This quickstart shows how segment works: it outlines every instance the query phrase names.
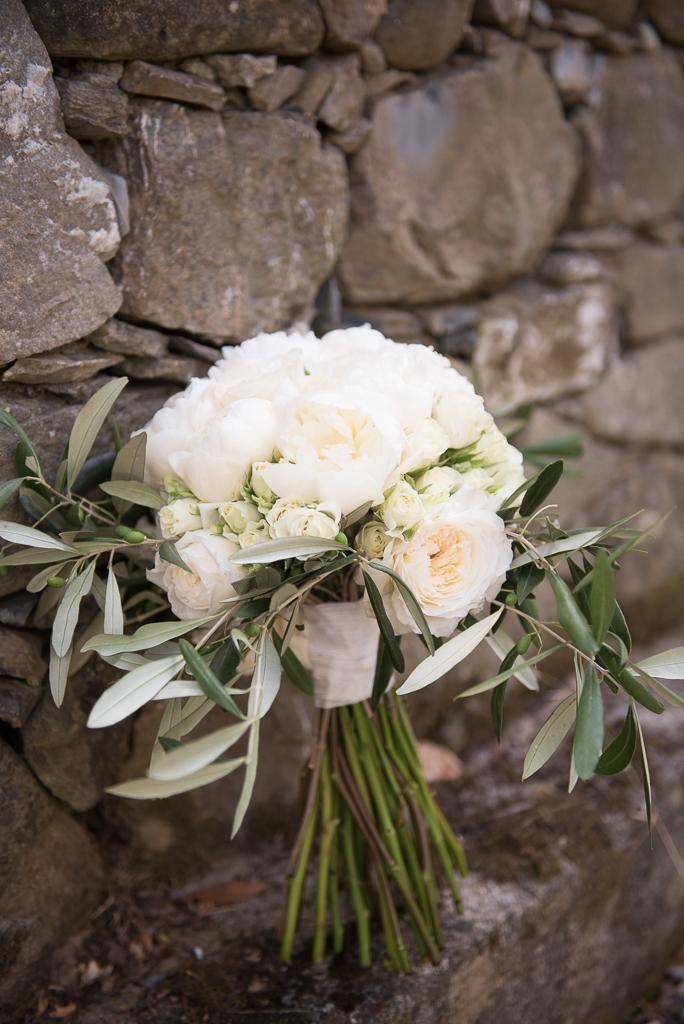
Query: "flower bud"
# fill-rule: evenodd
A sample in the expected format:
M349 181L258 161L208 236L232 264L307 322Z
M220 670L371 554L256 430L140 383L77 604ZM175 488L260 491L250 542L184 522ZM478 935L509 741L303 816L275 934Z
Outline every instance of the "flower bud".
M159 521L163 537L168 539L178 537L188 531L202 528L202 521L196 500L191 498L181 498L173 501L159 510Z

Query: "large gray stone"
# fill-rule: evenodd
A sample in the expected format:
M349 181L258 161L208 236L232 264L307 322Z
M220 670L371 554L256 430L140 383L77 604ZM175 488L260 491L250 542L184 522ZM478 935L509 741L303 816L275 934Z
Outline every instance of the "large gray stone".
M460 58L456 69L415 89L380 99L373 110L373 133L352 164L352 227L340 264L340 278L347 298L354 302L423 302L453 298L500 282L533 267L564 217L578 170L578 145L574 132L563 119L556 92L539 59L530 50L499 37L488 60Z
M120 239L110 187L97 166L64 131L57 92L51 76L51 63L19 0L8 0L3 4L0 43L0 221L4 224L0 237L0 363L69 342L94 329L117 309L121 298L103 262L114 254Z
M59 806L32 775L19 756L5 743L0 741L0 887L2 894L0 905L0 1008L11 1014L3 1020L16 1020L21 1010L36 1003L36 987L51 960L95 908L102 894L103 871L99 855L84 829Z
M587 388L597 381L606 364L608 356L616 349L618 333L616 311L611 288L603 284L573 285L556 290L529 283L499 294L485 306L477 331L474 364L479 386L489 406L494 409L512 408L526 403L544 401Z
M645 447L684 447L684 418L681 414L684 385L684 337L670 339L635 350L613 364L597 385L563 407L568 414L584 424L598 437L621 444L631 443Z
M153 101L138 102L131 134L121 144L129 179L132 230L125 239L114 267L124 291L123 312L133 317L219 339L243 338L262 330L274 330L306 315L318 288L332 268L343 239L347 213L347 180L344 158L338 150L322 146L318 132L296 115L244 113L216 114Z
M163 67L140 60L136 60L128 64L120 82L121 88L130 93L167 99L220 111L224 104L225 94L221 86L202 77Z
M232 3L221 0L167 0L162 5L156 0L109 0L104 10L100 0L27 0L26 7L35 26L52 55L101 58L106 60L139 58L161 61L215 52L254 51L296 56L313 52L322 40L323 20L315 0L254 0Z
M626 28L634 21L637 12L638 0L546 0L550 7L568 9L594 16L611 28ZM675 5L679 0L671 0Z
M684 248L680 245L669 245L665 246L639 242L625 249L618 257L619 277L625 301L629 341L640 343L667 334L684 333Z
M389 65L406 70L424 70L444 62L457 46L461 39L472 9L473 0L390 0L388 11L380 21L374 37L382 49Z
M325 45L328 49L337 50L357 49L372 34L380 18L387 10L387 0L319 0L325 23Z
M657 220L677 208L684 193L684 163L681 158L684 141L684 82L675 55L664 50L655 52L621 57L596 58L594 62L594 82L588 97L589 104L576 114L574 121L584 137L585 157L578 190L576 214L578 222L587 227L615 221L630 225Z
M646 12L655 25L662 37L668 42L678 45L684 45L684 5L678 0L646 0L645 7Z
M62 111L68 132L77 139L94 140L125 135L127 128L127 96L118 86L118 81L123 71L123 63L112 63L111 65L101 64L96 69L68 77L56 77L55 82L60 96Z

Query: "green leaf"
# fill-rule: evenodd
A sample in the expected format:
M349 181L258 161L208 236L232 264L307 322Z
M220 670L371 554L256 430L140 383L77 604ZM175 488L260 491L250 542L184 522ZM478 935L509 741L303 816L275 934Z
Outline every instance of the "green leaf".
M155 489L144 483L137 481L121 481L112 480L100 483L100 489L109 495L118 498L131 504L157 510L162 508L166 503Z
M254 672L249 696L248 717L254 719L259 719L264 717L270 709L280 688L281 678L281 663L270 633L264 629L261 634L257 647Z
M376 709L382 697L386 692L390 684L393 672L393 667L390 656L382 635L380 635L378 642L378 648L371 699L371 708Z
M178 646L188 667L204 693L207 697L224 710L229 712L239 718L244 717L234 699L225 692L223 685L202 656L186 639L180 639Z
M111 565L109 565L105 595L104 616L104 634L123 635L124 627L124 617L119 588L116 576Z
M220 684L224 686L236 675L241 659L239 650L230 636L216 651L211 662L211 670L218 679Z
M629 668L623 668L614 673L611 673L619 684L632 698L652 712L656 714L661 714L664 710L664 706L652 695L650 691L635 675Z
M249 546L232 556L231 560L236 564L265 564L295 557L300 558L329 551L346 551L350 547L335 540L312 537L294 537L274 540Z
M18 477L4 482L0 486L0 508L4 507L10 499L24 482L23 477Z
M493 689L491 697L491 712L495 735L497 740L501 743L503 732L503 720L504 704L507 682L503 681Z
M43 548L31 548L0 557L0 564L8 566L33 565L52 563L64 563L73 559L76 555L75 551L66 552Z
M208 623L218 616L214 615L190 620L173 620L161 622L148 623L140 627L130 636L122 635L112 635L104 633L90 639L82 650L93 650L102 655L113 655L141 651L146 651L163 643L177 638L192 630Z
M590 601L591 615L591 628L599 647L605 638L615 613L615 587L614 574L608 555L602 548L598 553L594 567Z
M524 661L516 661L512 666L490 678L474 685L459 694L454 698L456 700L475 695L492 689L498 685L514 676L520 678L519 673L520 669L525 669L534 665L542 661L563 647L560 643Z
M515 676L528 690L539 691L539 684L535 674L521 657L517 657L513 664L513 671L506 677ZM495 634L491 634L485 638L487 644L497 655L500 659L504 659L516 644L501 628ZM500 672L504 670L502 665Z
M177 550L174 544L169 541L165 541L158 547L158 552L161 559L177 566L191 573L192 571L183 560Z
M155 701L161 701L174 700L178 698L204 698L205 695L200 685L193 679L177 679L168 683L158 692L154 698ZM179 741L171 741L175 744Z
M583 453L583 441L581 436L578 432L550 438L537 444L520 447L524 458L528 460L546 457L560 457L579 458Z
M102 482L110 478L115 457L113 452L105 452L89 457L74 482L73 490L81 494L87 494Z
M19 441L25 448L29 455L33 457L39 465L37 453L29 437L13 416L5 410L0 409L0 424L11 430L19 440Z
M631 706L628 711L621 731L609 745L601 756L596 767L596 773L604 775L616 774L622 771L630 764L636 749L637 739L637 731Z
M372 569L382 572L390 576L397 587L407 608L418 628L430 653L433 654L435 650L434 640L425 616L419 603L411 590L402 578L389 567L377 561L372 561L368 564Z
M176 747L164 756L156 759L154 765L150 765L148 774L155 779L169 781L181 778L202 770L222 755L240 739L250 727L252 721L244 720L224 727L214 732Z
M62 551L73 555L74 549L60 540L35 528L4 520L0 520L0 537L10 543L23 546Z
M557 554L561 554L592 546L596 542L605 535L605 527L591 530L586 530L572 534L567 537L537 545L534 551L526 551L516 557L511 564L510 569L515 569L534 561L539 557L549 558Z
M597 649L597 644L589 626L574 598L572 592L562 578L555 573L549 573L548 578L555 597L558 617L560 624L578 649L587 654L594 654Z
M639 752L647 818L649 830L652 844L652 789L650 772L643 734L642 728L635 707L633 711L637 732L637 747Z
M663 651L639 662L638 667L646 672L651 676L662 679L684 679L684 646Z
M210 765L199 771L179 779L164 781L151 778L141 778L122 783L108 788L106 792L113 795L131 799L161 799L192 790L211 783L228 775L246 762L244 756L233 760L219 761Z
M57 654L51 646L50 650L49 669L49 679L50 689L54 702L57 707L61 707L65 694L69 672L72 651L70 647L63 655Z
M141 432L132 437L117 453L111 470L111 481L144 481L147 436L145 432ZM122 514L130 508L129 502L114 496L113 503L115 508Z
M576 707L576 696L573 692L559 703L546 720L530 745L524 761L522 777L523 781L538 771L550 758L556 751L567 734L575 719Z
M159 691L176 675L183 663L182 655L173 655L153 661L148 661L129 672L116 682L100 696L90 713L87 724L91 728L100 728L114 724L122 720L154 698Z
M438 648L434 654L426 658L413 670L396 693L403 695L414 692L427 686L443 676L457 664L464 660L484 639L494 626L501 614L500 610L462 631Z
M516 576L515 583L517 604L521 605L529 595L530 596L543 581L545 577L545 570L531 562L522 567L521 571Z
M370 603L387 649L388 655L395 669L399 672L404 671L405 664L399 641L395 635L393 627L386 612L380 591L369 573L364 569L362 573Z
M234 817L231 832L231 840L235 837L242 824L251 800L256 779L258 763L259 729L258 721L250 732L244 779Z
M644 677L646 678L649 685L664 703L679 709L684 709L684 697L664 684L658 679L650 675L644 673Z
M546 498L553 490L563 474L564 463L560 460L546 466L537 474L528 488L520 505L520 515L525 518L536 511L543 503Z
M594 669L590 667L586 674L577 709L577 717L573 749L573 756L576 770L580 779L586 780L593 774L601 754L603 739L603 711L601 686Z
M76 418L69 437L67 463L67 486L71 489L90 452L100 430L114 403L128 382L127 378L114 378L97 391L85 404Z
M343 530L346 530L364 518L372 507L372 501L369 501L359 506L343 517L342 526Z
M618 603L616 602L612 621L609 628L612 633L619 637L628 653L631 651L632 643L629 629L623 613Z
M72 645L73 635L78 622L81 602L84 597L90 593L95 567L95 560L92 560L85 571L71 578L66 585L54 620L51 637L51 647L59 657L65 655Z

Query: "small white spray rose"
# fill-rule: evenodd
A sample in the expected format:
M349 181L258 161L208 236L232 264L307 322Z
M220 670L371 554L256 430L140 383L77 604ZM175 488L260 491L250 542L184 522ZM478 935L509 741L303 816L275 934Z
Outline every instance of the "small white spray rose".
M339 534L341 513L338 506L333 503L320 503L310 506L295 506L279 498L266 517L270 527L270 533L273 538L281 538L305 536L333 539Z
M248 522L245 528L238 536L238 541L241 549L255 544L263 543L271 539L271 536L268 524L264 518L258 521Z
M159 510L159 522L163 538L176 538L189 531L201 529L202 525L202 520L199 512L197 499L192 498L182 498L171 502Z
M257 461L252 464L250 478L247 487L248 490L255 501L260 512L264 514L272 507L276 499L276 496L267 484L263 475L265 467L270 463L263 461Z
M490 498L480 492L464 488L422 523L410 539L394 538L387 544L382 562L401 576L413 592L427 618L431 630L435 636L449 636L467 613L478 610L498 592L512 559L512 550L503 522L492 507ZM376 582L384 593L387 610L398 633L416 631L416 626L398 591L376 573Z
M258 522L261 518L258 510L252 503L243 500L219 504L218 511L225 524L230 533L238 535L244 531L249 523Z
M438 393L434 404L433 416L447 434L449 447L461 450L477 441L493 422L491 416L484 408L483 399L472 390L466 390L461 386L454 387L450 386Z
M222 608L222 602L236 595L232 583L245 575L246 571L242 566L234 564L231 560L239 546L223 537L215 536L205 530L196 530L185 534L176 542L176 549L190 571L162 560L157 553L154 568L147 571L147 579L166 591L173 612L179 619L189 619L219 612Z
M406 532L416 527L424 517L425 511L419 495L415 489L406 481L402 480L394 486L388 494L383 504L378 511L378 514L385 524L388 536L393 537L401 536Z
M381 559L389 539L387 534L382 524L376 520L370 520L358 531L355 541L355 546L360 553L370 559Z
M418 421L415 425L409 426L405 431L406 440L399 470L402 474L410 473L435 463L450 444L449 436L443 427L431 416Z
M524 481L523 458L521 452L507 441L505 437L493 424L485 433L478 443L475 452L475 465L485 469L490 481L489 489L502 500L514 491Z
M415 480L415 486L424 504L443 503L448 497L459 489L462 483L462 476L456 469L446 466L436 466L420 474Z

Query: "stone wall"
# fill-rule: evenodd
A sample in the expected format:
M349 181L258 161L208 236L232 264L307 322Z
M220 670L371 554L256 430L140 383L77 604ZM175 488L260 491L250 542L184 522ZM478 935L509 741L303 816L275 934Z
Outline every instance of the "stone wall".
M218 359L221 345L302 321L320 330L369 321L397 340L429 343L471 367L494 412L538 402L528 438L581 431L587 443L582 475L562 484L571 522L602 522L636 508L643 523L684 501L682 394L684 390L684 7L680 0L239 0L110 0L4 0L0 14L0 404L23 422L56 466L68 428L83 400L112 373L131 378L121 403L121 429L140 426L167 395ZM102 734L85 730L86 711L102 684L102 669L91 664L79 674L61 711L45 696L45 643L20 571L0 579L0 759L5 763L0 801L0 874L3 884L0 960L12 976L0 986L6 1000L42 972L55 945L98 903L110 836L133 846L132 860L196 864L226 842L226 809L232 782L164 804L133 805L101 799L104 786L139 766L151 716ZM647 562L635 558L623 573L622 593L641 641L682 625L684 519L676 510ZM293 699L271 719L251 836L287 819L309 725L305 707ZM463 712L442 727L456 746L466 744ZM11 443L0 441L0 473L12 476ZM423 730L433 729L445 705L423 714Z

